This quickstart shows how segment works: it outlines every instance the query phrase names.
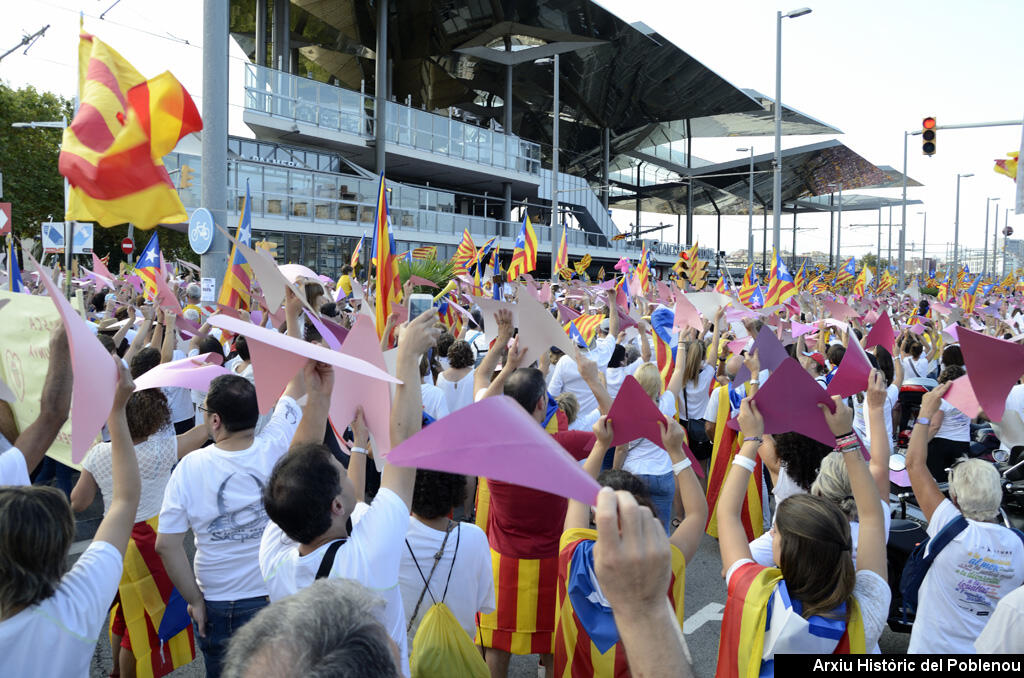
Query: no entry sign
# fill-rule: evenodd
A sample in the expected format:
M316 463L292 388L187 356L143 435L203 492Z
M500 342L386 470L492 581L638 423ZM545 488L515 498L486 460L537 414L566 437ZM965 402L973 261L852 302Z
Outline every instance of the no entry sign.
M134 243L131 238L126 237L122 240L121 245L122 252L126 255L130 255L133 251L134 247Z

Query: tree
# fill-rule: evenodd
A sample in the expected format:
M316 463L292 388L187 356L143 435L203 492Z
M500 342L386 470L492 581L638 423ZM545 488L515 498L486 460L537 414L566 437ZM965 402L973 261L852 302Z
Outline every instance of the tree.
M877 272L877 267L878 259L877 255L873 253L862 255L861 260L861 264L866 265ZM882 259L881 261L882 269L888 266L892 263L886 259Z
M3 201L12 203L14 233L17 238L40 239L40 223L47 221L64 221L64 183L57 167L62 139L60 129L38 128L13 128L13 122L57 121L64 117L70 122L73 117L73 106L71 101L53 93L39 92L31 86L16 90L0 81L0 171L4 172ZM110 228L94 227L94 251L101 257L110 254L110 267L115 270L123 259L120 243L127 234L127 225ZM170 228L160 228L161 249L166 260L171 263L176 257L198 263L198 257L189 248L186 234ZM135 231L136 252L144 246L153 231Z
M12 203L12 218L15 237L40 237L40 223L51 218L55 221L63 221L64 205L63 181L58 169L61 134L60 129L30 128L14 128L11 123L26 122L56 121L64 117L70 122L72 114L72 102L53 93L39 92L31 86L15 90L0 81L0 166L4 179L4 202Z

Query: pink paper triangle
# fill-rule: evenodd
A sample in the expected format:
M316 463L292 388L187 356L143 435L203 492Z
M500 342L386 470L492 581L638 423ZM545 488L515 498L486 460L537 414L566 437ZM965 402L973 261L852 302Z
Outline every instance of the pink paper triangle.
M827 388L828 395L838 395L842 397L848 397L866 390L868 386L872 367L864 350L856 340L851 338L848 348Z
M806 324L793 320L791 324L791 333L793 338L796 339L803 335L812 333L817 330L817 326L812 324Z
M957 331L967 373L971 376L970 382L978 401L988 418L995 422L1001 421L1004 413L1006 396L1024 372L1024 346L987 336L962 327Z
M800 433L831 447L835 442L835 438L817 404L825 403L830 409L834 407L830 398L796 360L787 358L758 391L753 399L764 419L765 433L773 434L791 432ZM737 419L732 419L728 425L735 430L739 430Z
M561 303L556 303L559 316L559 322L563 323L567 323L581 315L579 312Z
M116 277L112 275L108 269L103 263L101 259L93 252L92 255L93 271L93 275L99 279L112 289L116 289L115 280L116 282Z
M467 406L431 424L393 449L388 458L390 464L482 477L515 484L577 500L588 505L594 505L599 486L563 448L514 400L506 396L495 396Z
M343 379L336 379L331 402L330 413L331 419L339 429L346 426L354 419L357 407L362 406L366 424L374 443L374 459L380 469L381 463L391 450L390 431L391 396L389 383L361 374L346 374ZM386 373L388 369L384 359L376 332L374 320L366 316L360 316L348 334L341 348L343 354L376 367Z
M189 357L166 363L161 364L138 377L135 381L136 391L162 387L179 387L203 391L208 390L210 382L217 377L232 373L221 365L224 357L214 353L208 353L197 356Z
M982 409L975 394L974 389L967 374L965 374L954 380L947 392L943 395L943 399L962 413L973 419L979 415Z
M676 299L673 328L673 330L684 330L688 328L696 329L700 333L703 329L703 325L698 311L688 299L683 295L679 295Z
M110 355L78 314L63 296L49 276L28 252L26 247L24 254L39 273L38 277L57 309L63 321L69 345L73 373L71 419L71 461L78 464L85 456L102 427L110 412L118 379L118 370Z
M608 416L612 423L614 433L611 447L631 442L639 438L645 438L656 445L663 448L663 443L659 423L667 420L652 399L647 394L632 375L627 375L609 411ZM683 449L691 460L695 471L699 477L704 477L704 473L689 449L688 445L684 443Z
M895 333L887 311L883 311L878 320L872 327L867 336L864 347L865 350L869 350L875 346L881 346L891 353L893 352L895 345Z
M823 299L823 304L826 310L830 313L831 317L840 320L845 320L856 317L858 315L856 311L848 305L839 301L835 301L828 299Z

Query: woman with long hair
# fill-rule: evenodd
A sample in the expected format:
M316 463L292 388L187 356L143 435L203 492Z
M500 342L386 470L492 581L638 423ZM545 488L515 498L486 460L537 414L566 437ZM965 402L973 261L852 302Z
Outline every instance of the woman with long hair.
M833 397L834 412L824 405L820 406L848 471L860 522L856 567L853 562L849 520L833 502L808 494L794 494L779 505L772 531L773 551L778 568L761 567L752 560L741 518L742 504L765 424L752 398L743 399L738 418L744 441L722 488L718 511L719 544L728 591L719 656L719 673L744 676L774 675L773 661L776 653L863 653L876 644L885 626L891 594L886 583L886 553L883 512L877 486L862 457L860 446L852 431L852 410L837 397Z

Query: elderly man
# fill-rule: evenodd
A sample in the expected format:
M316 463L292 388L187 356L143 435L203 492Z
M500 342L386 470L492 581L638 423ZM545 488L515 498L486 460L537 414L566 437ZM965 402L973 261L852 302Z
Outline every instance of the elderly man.
M1001 600L1024 582L1024 536L997 523L1002 494L999 474L990 463L977 458L955 463L949 474L949 499L943 495L927 465L929 420L938 412L944 394L953 382L947 382L924 395L906 456L907 470L918 503L929 522L927 532L933 538L944 530L952 530L955 535L937 555L920 585L918 596L919 603L909 646L908 653L975 653L974 644Z
M182 310L187 313L190 310L194 310L198 315L201 321L204 315L201 305L201 289L199 284L192 282L186 288L186 304Z

